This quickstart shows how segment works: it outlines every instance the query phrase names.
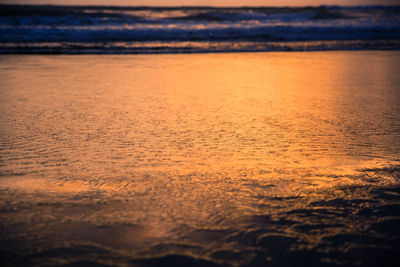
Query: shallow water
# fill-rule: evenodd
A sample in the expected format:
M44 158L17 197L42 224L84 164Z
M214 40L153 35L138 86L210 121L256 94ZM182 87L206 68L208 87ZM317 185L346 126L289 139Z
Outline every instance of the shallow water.
M400 243L400 82L400 52L359 52L251 53L229 54L97 56L0 56L0 232L0 260L9 265L84 265L147 266L234 265L269 266L364 265L395 265Z

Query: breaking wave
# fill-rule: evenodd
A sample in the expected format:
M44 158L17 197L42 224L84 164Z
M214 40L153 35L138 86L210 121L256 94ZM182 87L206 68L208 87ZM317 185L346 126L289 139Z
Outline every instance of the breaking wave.
M250 51L281 51L294 50L298 51L368 49L400 49L400 7L332 7L328 6L299 8L232 8L186 7L156 8L147 7L41 6L28 6L2 5L0 13L0 53L172 53L195 52Z

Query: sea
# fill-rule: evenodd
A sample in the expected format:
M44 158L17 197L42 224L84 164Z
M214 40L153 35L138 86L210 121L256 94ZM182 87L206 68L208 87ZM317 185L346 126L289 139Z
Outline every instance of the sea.
M347 7L331 6L309 7L253 7L231 8L199 7L138 7L98 6L36 6L0 5L0 53L11 54L27 53L32 54L92 54L106 53L117 54L170 53L285 51L346 50L400 49L400 6L369 6Z
M400 93L399 9L394 7L224 8L197 8L2 6L0 10L0 123L0 266L363 266L398 266L400 250Z

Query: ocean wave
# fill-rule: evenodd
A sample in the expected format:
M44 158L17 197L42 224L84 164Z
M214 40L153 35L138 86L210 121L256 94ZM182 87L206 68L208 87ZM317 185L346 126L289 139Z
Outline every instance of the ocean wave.
M106 43L88 42L79 43L77 42L48 42L26 43L0 43L0 54L150 54L183 53L200 53L223 52L260 52L283 51L316 51L339 50L389 50L400 49L400 40L356 40L352 41L317 41L295 42L215 42L200 41L178 42L105 42Z
M26 43L94 43L98 44L116 42L192 42L196 41L213 42L232 42L231 47L227 51L236 51L237 43L242 42L283 42L381 40L400 40L400 7L387 8L383 7L320 7L298 8L214 8L184 7L180 8L90 7L33 6L11 6L3 5L0 12L0 44L16 44L13 51L20 49L22 43L26 48ZM264 51L269 49L257 49L254 45L250 51ZM104 52L111 52L104 45ZM330 49L340 49L340 47L331 46ZM1 51L10 52L2 46ZM399 49L396 45L391 49Z

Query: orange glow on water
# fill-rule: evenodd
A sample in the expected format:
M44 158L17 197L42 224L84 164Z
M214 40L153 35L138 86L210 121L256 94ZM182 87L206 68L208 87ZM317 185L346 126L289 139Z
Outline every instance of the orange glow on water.
M57 176L56 172L85 180L91 177L116 176L139 172L161 172L179 174L202 172L221 172L233 178L240 177L242 168L251 169L253 179L264 179L267 175L255 175L267 169L291 166L298 168L342 166L345 159L353 169L356 160L365 165L366 155L383 153L391 147L361 146L365 142L381 143L390 142L385 135L373 134L369 132L358 134L366 122L351 114L355 104L359 115L380 114L382 102L376 101L365 110L358 96L362 95L369 100L376 97L390 97L392 91L380 92L386 87L373 85L384 83L387 78L385 61L372 58L366 67L365 58L332 52L307 55L300 53L236 54L157 56L158 64L151 61L152 56L109 57L109 62L90 56L76 62L74 57L64 57L60 62L56 57L38 58L55 67L39 73L32 70L21 78L18 72L14 80L12 70L6 77L4 84L16 89L4 93L7 100L3 113L10 117L21 116L21 110L12 114L8 111L22 106L26 112L41 113L40 118L28 122L27 129L34 129L38 145L48 143L60 153L55 159L31 164L33 168L39 168L45 172L50 172L46 179ZM40 85L30 89L32 96L22 96L22 91L33 84ZM91 186L62 184L63 188L76 188L82 190ZM106 190L108 181L93 186ZM53 89L60 83L71 84L64 88ZM37 60L31 56L32 62L26 62L26 69ZM363 90L362 84L370 84L368 91ZM82 169L87 170L88 178L82 176ZM374 125L379 126L380 121L368 121ZM346 127L362 127L346 131ZM343 86L351 81L355 86ZM122 184L116 183L118 189Z
M280 259L274 248L277 239L289 251L317 250L321 245L337 249L330 240L349 232L360 234L377 222L376 217L363 215L372 210L392 205L398 184L399 112L399 77L392 71L400 68L399 52L236 53L183 55L75 56L1 56L0 79L2 83L0 114L1 148L0 206L4 211L0 216L6 238L16 239L29 228L35 240L47 239L56 248L73 244L94 246L136 259L178 254L213 260L218 263L247 264L259 250L266 253L265 259ZM241 258L222 257L220 251L235 251ZM26 246L36 250L37 242L27 240ZM347 253L347 246L338 248L339 253ZM389 188L387 193L378 194L382 188ZM106 257L104 252L95 256Z

